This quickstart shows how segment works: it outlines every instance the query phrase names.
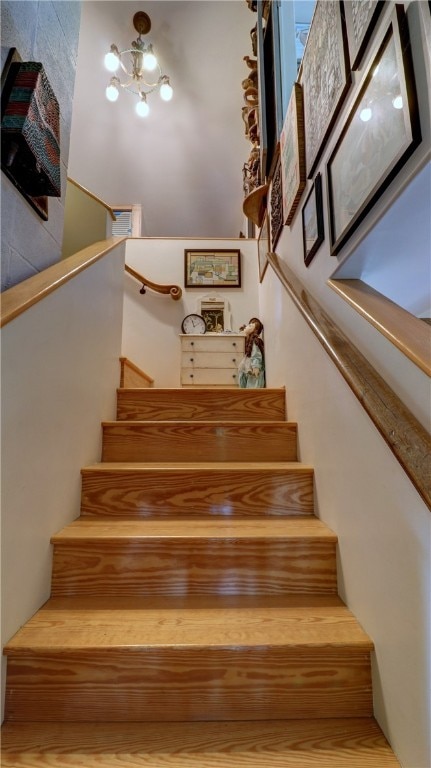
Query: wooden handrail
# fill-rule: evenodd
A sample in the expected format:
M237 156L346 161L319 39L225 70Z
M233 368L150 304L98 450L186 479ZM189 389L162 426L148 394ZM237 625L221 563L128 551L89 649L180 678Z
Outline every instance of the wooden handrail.
M426 504L431 510L431 438L426 430L374 368L331 319L304 287L296 276L278 257L275 253L268 253L268 261L306 321L339 370L383 437Z
M94 194L73 179L67 176L67 181L69 182L79 189L102 206L107 210L112 220L114 221L116 220L116 216L111 206L110 206Z
M428 376L431 377L431 329L422 321L359 279L333 279L327 281L328 285L335 291L372 325Z
M163 285L150 281L138 272L126 264L124 270L137 280L142 283L141 293L145 293L146 288L149 288L154 291L163 294L169 294L173 300L179 300L182 295L182 290L180 286L174 285Z
M124 241L126 238L111 237L106 240L97 242L66 258L4 291L1 295L1 314L0 327L2 327L83 271L91 266Z

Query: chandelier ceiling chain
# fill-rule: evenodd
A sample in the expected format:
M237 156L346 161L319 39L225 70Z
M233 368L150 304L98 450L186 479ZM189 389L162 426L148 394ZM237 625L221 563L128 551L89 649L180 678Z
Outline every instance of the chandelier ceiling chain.
M138 98L136 106L136 111L141 118L147 116L150 110L147 101L147 96L158 89L162 100L169 101L174 93L168 76L162 73L151 43L145 43L142 39L142 35L147 35L151 28L151 20L145 12L137 12L133 18L133 24L138 34L137 39L131 42L131 48L120 50L114 42L105 57L105 67L112 72L116 72L121 69L126 81L121 81L119 75L113 75L105 92L107 99L114 102L118 99L120 88L128 91Z

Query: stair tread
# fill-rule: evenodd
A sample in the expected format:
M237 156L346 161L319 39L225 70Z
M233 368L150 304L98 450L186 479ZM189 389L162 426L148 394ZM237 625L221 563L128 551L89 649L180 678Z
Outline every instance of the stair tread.
M213 427L218 424L222 428L231 426L244 428L249 427L254 429L262 425L284 430L297 426L297 422L291 421L278 421L270 419L265 419L247 422L243 420L222 418L224 419L205 419L201 420L189 419L162 420L142 419L131 419L102 421L102 427L117 427L122 430L125 427L131 427L136 428L144 426L149 426L157 428L161 428L165 427L170 429L176 425L188 426L198 431L208 426Z
M235 397L253 399L258 398L275 393L285 395L286 391L285 387L267 387L257 390L229 388L225 388L218 386L213 387L209 386L203 387L194 386L193 389L181 387L171 388L155 387L151 388L151 392L150 397L157 397L158 393L167 393L170 395L184 396L193 400L197 394L202 394L206 395L210 392L221 396L226 395L230 397L233 392ZM127 387L123 388L119 387L116 391L121 392L132 392L141 391L140 388Z
M138 768L151 765L151 768L288 768L386 768L401 768L375 720L371 718L342 718L342 719L255 721L176 723L110 723L105 728L99 723L6 723L2 729L2 767L7 768L24 768L30 764L36 768L63 768L65 763L83 768L113 768L120 765L124 768Z
M82 468L81 472L84 473L97 471L104 472L110 472L114 471L123 472L140 472L170 469L206 471L230 470L232 471L239 470L248 470L252 472L256 470L270 472L273 470L282 470L286 471L293 470L296 472L301 471L308 473L313 472L313 466L297 461L243 462L239 461L232 462L216 461L191 461L183 462L177 461L165 462L157 461L153 462L147 461L134 462L130 461L118 462L99 462L88 465Z
M78 597L52 598L22 627L5 647L6 655L40 652L48 653L65 650L85 653L90 649L116 650L129 649L137 650L150 647L182 648L264 648L277 646L299 648L335 647L339 649L353 646L367 652L372 649L373 644L351 612L337 595L313 596L299 595L260 596L219 596L157 597Z
M326 525L316 518L310 516L272 519L265 518L210 518L204 519L188 518L148 519L101 517L95 519L84 517L74 521L52 537L51 541L55 544L77 540L133 540L156 538L182 539L217 538L225 540L245 538L286 539L290 541L299 539L310 538L316 541L322 540L335 542L338 538Z

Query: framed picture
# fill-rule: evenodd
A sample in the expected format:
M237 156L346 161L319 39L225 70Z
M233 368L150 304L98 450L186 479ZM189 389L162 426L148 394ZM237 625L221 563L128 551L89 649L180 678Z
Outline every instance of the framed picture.
M268 222L268 214L266 212L258 238L258 254L259 276L259 280L261 283L268 265L268 260L267 255L270 249Z
M317 0L305 48L300 79L303 87L303 91L306 156L306 164L308 179L312 177L341 105L350 86L351 79L345 23L342 12L343 3L336 0Z
M365 74L363 84L328 163L327 171L330 217L331 255L337 254L389 185L421 140L421 134L412 60L406 15L403 6L396 4L380 46Z
M352 70L358 69L368 44L371 38L378 18L385 4L384 0L345 0L344 4L349 50Z
M223 249L219 250L185 250L185 279L184 283L186 288L204 288L211 287L236 288L241 287L241 269L240 250L234 250Z
M302 209L302 223L303 241L304 263L308 267L324 239L323 203L322 196L322 185L321 174L318 173L308 196Z
M283 218L285 224L289 225L292 221L304 189L306 181L304 127L302 88L300 84L294 83L280 140L280 152L282 187Z
M269 203L270 247L270 251L274 251L281 233L283 225L282 183L281 180L281 167L280 156L278 155L270 188Z

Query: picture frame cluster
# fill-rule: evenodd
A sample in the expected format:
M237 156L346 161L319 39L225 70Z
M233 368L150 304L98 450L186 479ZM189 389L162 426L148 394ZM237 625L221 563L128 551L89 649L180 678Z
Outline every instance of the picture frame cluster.
M331 256L338 256L422 140L407 16L403 5L395 3L390 6L384 0L340 2L336 0L317 0L296 82L293 86L280 137L280 153L283 218L283 226L292 226L297 212L301 211L304 265L308 268L325 238L325 217L328 221L329 248ZM340 122L340 117L353 82L358 93ZM323 82L330 83L331 87L321 88ZM273 251L276 244L271 238L270 246ZM301 203L305 191L305 202Z

